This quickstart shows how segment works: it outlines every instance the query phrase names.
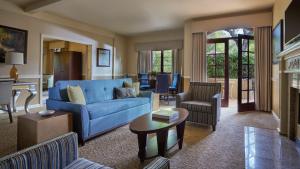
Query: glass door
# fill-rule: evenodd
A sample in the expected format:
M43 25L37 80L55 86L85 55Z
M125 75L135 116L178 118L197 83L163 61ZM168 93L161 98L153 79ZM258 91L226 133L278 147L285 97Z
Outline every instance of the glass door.
M253 36L242 35L238 35L238 52L239 50L238 59L238 112L255 110L255 88L254 65L255 61L254 44L254 40Z
M207 42L207 60L208 82L215 83L221 83L222 87L221 89L222 107L228 107L229 97L229 80L228 59L228 39L209 39Z

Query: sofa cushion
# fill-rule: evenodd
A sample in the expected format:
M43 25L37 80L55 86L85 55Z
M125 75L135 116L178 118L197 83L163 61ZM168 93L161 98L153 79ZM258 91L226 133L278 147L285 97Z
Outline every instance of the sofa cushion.
M183 101L185 102L181 102L181 106L182 108L186 108L188 110L196 111L209 112L211 111L211 107L212 107L211 103L207 102L193 101Z
M134 98L118 99L105 101L96 103L90 104L87 105L87 109L89 113L90 117L90 119L95 119L104 116L114 113L124 110L134 107L146 104L150 102L150 100L149 98L141 97L137 97L139 98Z
M108 167L93 162L83 158L80 158L76 160L71 163L71 164L64 168L65 169L110 169L112 168Z

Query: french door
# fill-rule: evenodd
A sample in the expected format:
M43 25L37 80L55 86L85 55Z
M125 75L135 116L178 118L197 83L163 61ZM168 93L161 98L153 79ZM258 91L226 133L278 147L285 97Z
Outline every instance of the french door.
M239 35L238 38L238 112L255 110L255 87L254 66L255 61L254 44L254 40L253 36L241 35Z
M229 97L229 79L228 58L228 49L229 43L228 39L208 39L207 42L207 60L208 82L215 83L221 83L221 101L222 107L228 107Z

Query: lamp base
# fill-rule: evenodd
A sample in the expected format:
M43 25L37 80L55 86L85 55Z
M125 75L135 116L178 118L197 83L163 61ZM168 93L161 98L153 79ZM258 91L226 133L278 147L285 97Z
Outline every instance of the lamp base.
M14 79L16 82L18 79L18 74L19 76L17 68L16 68L14 64L10 71L10 78Z

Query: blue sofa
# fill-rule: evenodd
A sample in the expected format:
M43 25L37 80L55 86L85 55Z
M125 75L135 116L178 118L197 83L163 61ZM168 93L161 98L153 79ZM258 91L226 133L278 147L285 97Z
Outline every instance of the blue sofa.
M49 99L46 100L47 109L67 111L72 112L73 116L73 130L78 133L79 139L82 144L87 140L128 123L141 115L151 112L152 108L152 103L153 97L152 92L141 92L138 97L134 98L119 99L115 99L114 92L114 88L121 87L125 81L132 82L130 78L125 79L107 80L92 80L70 81L57 81L54 87L49 89ZM80 86L85 96L87 105L74 104L69 102L66 90L67 86Z
M58 137L33 146L10 155L0 158L0 169L112 169L112 168L99 164L83 158L79 158L77 134L72 132ZM158 157L149 164L143 168L146 169L169 169L170 165L168 159L162 157Z

